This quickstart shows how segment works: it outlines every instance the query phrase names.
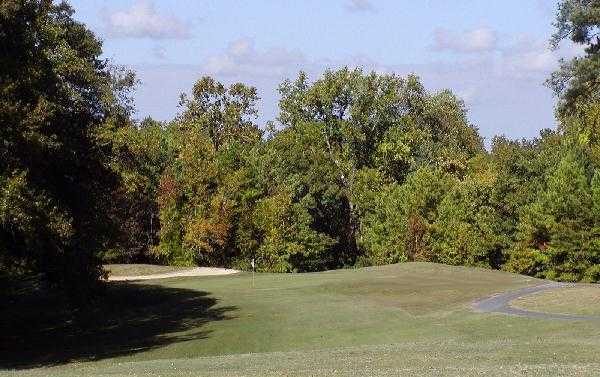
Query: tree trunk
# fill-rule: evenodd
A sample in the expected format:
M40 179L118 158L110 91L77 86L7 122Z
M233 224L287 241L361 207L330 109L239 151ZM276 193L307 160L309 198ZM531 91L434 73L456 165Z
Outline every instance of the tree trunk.
M344 238L345 248L343 258L345 264L354 264L358 255L357 234L358 227L357 218L355 214L355 209L354 205L350 199L346 198L348 206L348 216L345 227L344 232Z

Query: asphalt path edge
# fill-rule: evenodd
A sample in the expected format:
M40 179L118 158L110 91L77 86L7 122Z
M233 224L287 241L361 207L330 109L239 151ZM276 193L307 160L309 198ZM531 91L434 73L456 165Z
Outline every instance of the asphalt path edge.
M529 318L556 320L584 321L591 320L600 320L600 316L573 315L569 314L550 313L533 311L513 307L509 304L515 300L525 296L548 290L559 289L574 287L574 284L551 282L544 284L531 287L527 287L516 290L498 294L480 299L472 303L472 307L475 311L485 313L498 313Z

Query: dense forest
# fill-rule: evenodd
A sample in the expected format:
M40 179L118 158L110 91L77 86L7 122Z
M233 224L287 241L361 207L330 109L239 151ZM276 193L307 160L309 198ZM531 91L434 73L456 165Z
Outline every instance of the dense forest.
M476 126L470 123L464 102L449 90L429 92L415 75L403 77L348 68L329 70L315 78L302 73L280 84L279 117L265 125L257 123L257 89L240 83L225 85L208 76L197 80L190 93L181 95L179 114L169 122L133 119L132 93L136 83L135 74L104 59L100 40L75 18L70 6L45 0L4 0L0 5L0 274L6 277L40 272L52 283L66 288L75 300L85 300L103 278L102 262L148 262L178 265L224 266L247 269L253 258L259 271L296 272L418 261L493 268L562 281L600 281L600 44L597 34L600 18L599 0L563 0L559 5L552 46L566 40L585 46L585 55L563 63L547 84L556 92L558 129L545 129L534 140L510 140L499 135L486 148Z

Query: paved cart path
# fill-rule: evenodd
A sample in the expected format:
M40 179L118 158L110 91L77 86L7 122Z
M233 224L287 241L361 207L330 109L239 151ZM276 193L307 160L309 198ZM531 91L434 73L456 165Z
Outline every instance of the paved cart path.
M536 293L548 290L567 288L575 285L569 284L552 282L532 287L528 287L517 290L495 295L475 301L472 305L475 310L481 312L501 313L511 315L533 318L556 320L600 320L599 316L574 315L566 314L538 312L513 307L509 304L514 300Z

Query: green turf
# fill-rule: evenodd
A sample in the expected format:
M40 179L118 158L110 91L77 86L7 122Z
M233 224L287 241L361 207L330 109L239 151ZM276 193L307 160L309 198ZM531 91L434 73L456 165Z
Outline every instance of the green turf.
M600 316L600 287L596 286L587 286L583 285L577 287L560 289L545 291L532 295L521 298L512 302L511 305L515 307L535 311L565 314Z
M529 285L540 284L538 280L501 272L421 263L413 263L381 267L308 274L257 274L253 289L251 273L228 276L177 278L151 282L156 285L114 283L108 293L112 301L90 316L92 330L83 335L69 337L69 328L46 329L45 338L35 331L26 337L37 339L26 353L13 353L9 360L24 370L0 372L0 375L55 376L357 376L479 376L596 376L600 367L600 324L596 322L571 322L542 320L472 312L469 304L476 298ZM54 353L38 351L54 343Z
M110 276L138 276L145 275L160 274L180 271L184 271L190 269L190 267L160 266L162 265L136 264L108 264L103 266L106 271L109 272Z

